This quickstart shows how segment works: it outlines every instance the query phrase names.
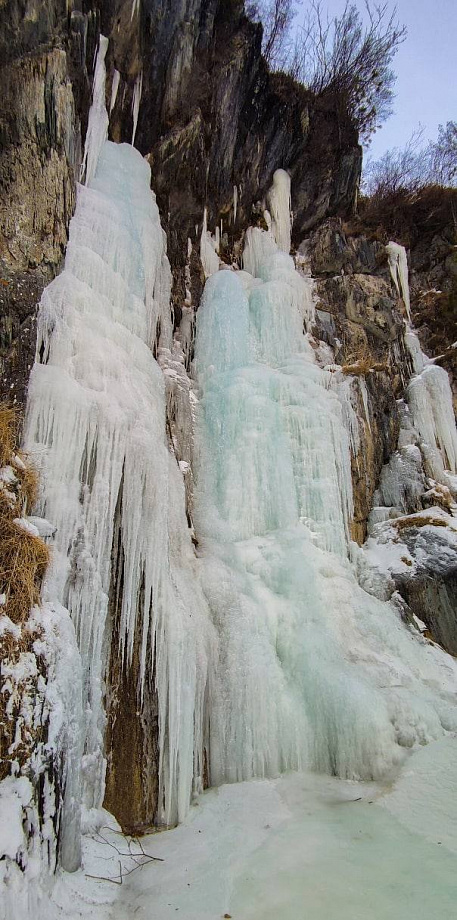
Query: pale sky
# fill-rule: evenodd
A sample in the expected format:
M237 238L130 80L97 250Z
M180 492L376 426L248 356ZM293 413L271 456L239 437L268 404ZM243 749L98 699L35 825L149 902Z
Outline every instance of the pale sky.
M406 40L400 47L393 61L393 68L397 76L395 90L394 113L372 139L369 151L370 158L378 158L387 149L405 144L420 123L424 128L424 142L436 139L439 125L451 120L457 120L457 0L397 0L396 4L390 3L389 8L397 7L397 17L400 23L406 25L408 32ZM323 9L327 9L330 17L341 14L345 5L345 0L322 0ZM363 0L353 0L362 13L364 6ZM299 7L306 7L306 0L299 0Z

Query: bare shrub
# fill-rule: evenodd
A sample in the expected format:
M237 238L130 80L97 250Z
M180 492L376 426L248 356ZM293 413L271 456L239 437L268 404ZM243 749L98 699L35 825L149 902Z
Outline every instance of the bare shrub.
M395 76L391 68L392 61L399 46L406 38L406 28L397 22L395 9L390 13L387 3L371 4L366 0L365 6L368 21L366 26L355 4L347 3L342 14L331 20L323 14L321 0L312 0L303 25L297 37L289 68L294 77L304 83L317 95L329 97L334 100L339 111L349 116L365 142L392 112L393 90Z
M441 185L449 186L453 186L457 185L457 122L453 121L449 121L444 128L441 124L438 130L438 138L436 142L431 144L430 149L431 166L433 172L434 180Z

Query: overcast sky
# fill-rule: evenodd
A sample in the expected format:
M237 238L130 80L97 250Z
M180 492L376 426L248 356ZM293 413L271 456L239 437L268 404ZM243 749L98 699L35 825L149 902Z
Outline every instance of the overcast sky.
M399 49L393 63L393 68L397 76L395 90L394 113L373 137L369 152L370 157L378 158L386 149L404 145L420 123L424 128L424 140L433 140L437 137L438 125L457 118L457 0L399 0L388 5L392 9L396 4L398 20L407 26L408 36ZM322 7L328 9L330 17L341 14L345 5L345 0L322 0ZM362 12L364 5L363 0L353 0ZM306 0L299 0L301 6L306 6Z

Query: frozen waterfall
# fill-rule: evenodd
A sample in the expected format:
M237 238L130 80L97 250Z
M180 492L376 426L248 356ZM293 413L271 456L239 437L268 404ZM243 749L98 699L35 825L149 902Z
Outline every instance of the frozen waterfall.
M358 585L348 558L348 524L352 508L349 439L344 423L344 398L330 382L330 375L318 366L303 326L312 315L312 279L297 274L291 257L277 247L271 232L254 229L247 232L243 272L222 270L209 277L197 316L195 370L201 395L197 442L196 528L201 550L202 580L220 638L210 717L211 782L243 780L307 766L349 778L387 777L407 749L457 729L456 671L450 658L404 627L396 608L366 594Z
M122 667L139 666L138 705L152 675L158 703L159 736L158 819L169 823L184 817L194 790L201 788L206 767L212 785L308 767L352 778L388 777L408 749L457 729L455 668L449 656L406 629L394 607L366 594L358 584L349 558L352 505L350 447L354 440L354 419L348 421L347 389L318 365L307 328L314 318L313 279L300 275L285 250L289 202L284 175L269 200L280 241L270 232L251 227L246 236L242 271L221 269L204 221L203 245L212 252L203 300L198 312L194 368L200 400L195 441L195 523L199 555L195 555L186 518L183 476L166 436L166 396L164 374L153 356L171 353L170 271L147 163L133 147L103 142L93 180L79 188L64 270L45 290L39 310L37 359L31 375L25 442L41 469L43 486L40 511L56 528L53 562L45 592L68 607L76 629L83 665L84 804L99 807L104 787L105 678L114 635L119 637ZM119 533L123 552L117 556L111 551Z
M204 698L211 631L206 604L195 576L195 559L187 525L182 474L166 440L164 376L151 351L155 339L165 346L172 344L169 299L171 277L158 210L150 186L150 167L133 147L104 142L94 180L79 189L75 216L72 221L64 271L45 289L39 310L37 357L31 376L26 426L26 445L41 469L43 488L40 512L56 526L52 569L45 588L48 598L57 598L71 611L83 662L84 743L83 771L86 806L97 807L102 803L104 780L104 680L113 632L113 540L116 527L120 528L123 560L119 634L124 664L128 670L134 653L135 637L139 635L140 700L145 676L154 672L159 711L159 818L168 822L181 818L188 808L194 779L202 776Z

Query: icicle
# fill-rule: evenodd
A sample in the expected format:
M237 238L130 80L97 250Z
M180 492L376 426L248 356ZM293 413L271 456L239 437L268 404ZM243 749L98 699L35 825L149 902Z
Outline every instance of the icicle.
M141 698L146 673L154 678L159 710L159 818L167 822L182 818L188 807L195 777L201 775L205 688L211 630L206 605L195 576L195 561L186 520L182 474L167 445L164 377L149 348L159 326L162 345L171 350L172 334L169 303L171 278L158 211L150 185L150 167L133 147L105 142L91 187L81 187L71 225L64 271L44 291L38 317L37 359L30 378L25 443L41 467L43 490L41 510L56 526L53 565L46 587L48 597L64 598L76 628L84 672L85 749L83 765L86 806L100 806L103 796L104 768L103 682L111 635L108 617L115 521L119 521L123 555L123 592L120 601L119 641L126 668L138 646Z
M273 184L268 193L267 198L272 220L272 233L279 249L289 253L291 245L291 226L290 203L290 187L291 183L289 174L284 169L277 169L273 176Z
M99 46L96 59L92 96L92 102L89 113L84 152L80 175L81 181L90 184L96 170L100 152L107 137L109 120L105 102L105 89L106 77L105 58L108 46L108 39L100 34Z
M414 374L421 374L424 368L427 359L422 351L417 334L409 330L404 337L406 346L412 361L413 369Z
M237 214L238 198L238 189L237 185L233 185L233 223L236 223Z
M368 396L365 377L359 374L358 378L359 387L365 416L368 426L369 431L371 432L371 426L369 410L368 405Z
M132 0L131 18L131 22L133 19L135 14L140 12L140 8L141 0Z
M134 145L137 127L140 103L141 101L142 91L143 75L141 71L136 79L134 87L132 105L133 128L132 133L132 146Z
M205 275L207 277L219 270L219 258L215 250L215 243L210 232L207 230L207 210L205 206L204 210L203 223L200 244L200 256Z
M120 72L114 69L112 84L111 97L110 102L109 115L111 115L116 103L117 95L119 86L120 78Z
M391 276L399 295L402 299L406 310L408 321L411 323L409 286L408 279L408 268L406 251L404 247L392 241L387 244L386 248Z
M457 435L451 389L447 372L438 365L429 364L421 374L412 378L407 389L407 398L414 425L423 440L421 446L425 456L429 475L447 485L448 479L444 472L445 467L453 473L457 473Z

